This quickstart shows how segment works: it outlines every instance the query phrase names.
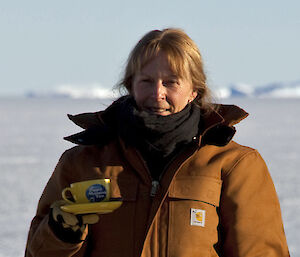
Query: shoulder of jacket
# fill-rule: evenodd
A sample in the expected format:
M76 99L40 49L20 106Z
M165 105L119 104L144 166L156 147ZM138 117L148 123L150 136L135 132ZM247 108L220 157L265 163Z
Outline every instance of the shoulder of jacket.
M263 163L265 166L265 162L258 150L251 147L246 146L242 145L239 144L234 141L231 141L229 145L230 149L230 150L235 152L234 156L234 160L232 162L230 166L225 172L225 176L229 175L236 169L239 164L243 162L247 165L255 166L257 162Z

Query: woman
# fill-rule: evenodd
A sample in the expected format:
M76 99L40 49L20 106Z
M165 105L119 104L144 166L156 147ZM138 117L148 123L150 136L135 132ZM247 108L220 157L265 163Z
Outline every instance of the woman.
M104 111L96 113L87 113L68 117L85 130L66 139L78 145L63 154L41 197L36 215L32 222L27 245L26 256L127 256L141 256L145 257L164 256L244 256L289 256L281 218L280 207L273 184L264 161L256 150L239 145L231 140L235 132L234 126L249 114L236 106L212 105L209 101L209 94L200 53L196 45L183 31L175 29L166 29L162 31L151 31L140 40L130 54L124 76L120 84L128 90L128 95L120 98ZM114 197L120 197L124 200L122 206L111 214L100 215L96 214L77 216L61 211L61 191L71 183L96 178L110 178Z

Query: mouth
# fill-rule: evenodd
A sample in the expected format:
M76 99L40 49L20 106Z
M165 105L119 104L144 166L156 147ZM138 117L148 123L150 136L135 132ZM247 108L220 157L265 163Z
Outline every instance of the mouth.
M147 112L156 114L161 115L168 114L172 111L170 109L157 107L148 107L146 108Z

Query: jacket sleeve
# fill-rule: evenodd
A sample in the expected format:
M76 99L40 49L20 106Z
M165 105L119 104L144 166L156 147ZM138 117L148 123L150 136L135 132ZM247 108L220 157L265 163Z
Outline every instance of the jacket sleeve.
M87 235L87 228L82 237L83 242L76 244L67 243L58 239L52 231L48 224L49 218L50 205L54 202L61 199L61 193L62 189L69 185L69 181L68 176L70 176L70 161L67 152L65 152L60 159L55 169L44 190L39 202L36 215L33 219L31 225L28 236L25 257L61 257L71 257L76 256L80 257L84 255L85 247L86 243L84 241Z
M232 257L254 257L258 256L273 257L288 257L289 254L286 240L282 221L280 207L274 185L264 161L256 150L251 150L236 162L223 179L223 185L220 208L220 235L222 239L221 256Z

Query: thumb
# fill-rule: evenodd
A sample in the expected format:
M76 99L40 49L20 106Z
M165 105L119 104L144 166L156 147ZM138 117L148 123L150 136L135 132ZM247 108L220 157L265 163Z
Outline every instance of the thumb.
M65 212L59 207L65 204L65 201L56 201L51 205L52 211L52 215L53 219L57 222L64 223L73 226L77 224L78 222L78 220L76 216L70 213Z
M82 218L82 223L85 224L94 224L98 222L99 220L99 216L96 214L90 214L86 215L83 215Z

